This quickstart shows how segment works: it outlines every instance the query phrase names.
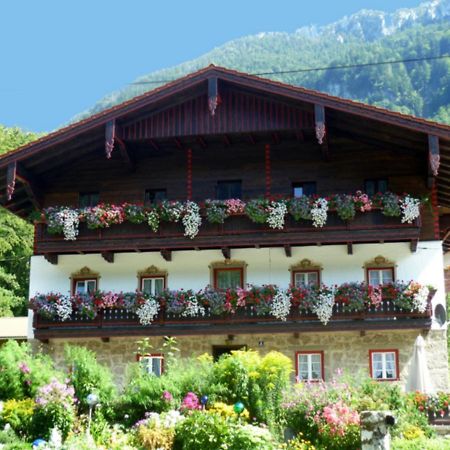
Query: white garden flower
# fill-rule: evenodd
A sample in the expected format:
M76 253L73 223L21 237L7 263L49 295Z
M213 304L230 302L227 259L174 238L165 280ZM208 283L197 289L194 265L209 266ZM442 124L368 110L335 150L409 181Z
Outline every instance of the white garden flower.
M60 301L55 305L56 313L59 320L63 321L67 320L71 317L73 310L72 303L69 297L61 297Z
M324 198L318 198L313 204L311 211L312 221L314 227L323 227L326 223L327 219L328 205L328 201Z
M63 223L63 231L65 240L75 240L79 233L78 227L79 225L79 216L78 212L69 208L67 208L60 211L55 214L56 219L59 223Z
M311 306L312 312L316 314L318 318L323 324L323 325L327 325L331 317L333 312L333 308L335 301L333 293L329 293L321 292L318 296L318 302Z
M184 310L181 314L181 316L186 317L191 317L204 316L206 311L204 307L198 303L198 299L194 296L190 296L186 302L186 305Z
M175 428L176 425L180 422L184 420L185 418L179 411L175 410L169 410L164 416L163 422L163 426L166 428Z
M275 317L285 322L290 312L292 296L286 292L280 290L274 297L271 306L271 314Z
M184 215L182 219L182 222L185 229L184 235L192 239L198 234L202 221L200 214L200 210L199 206L195 203L188 200L185 205Z
M158 315L160 307L159 303L155 298L151 298L146 300L144 304L137 309L136 313L139 318L141 325L150 325L154 320L157 315Z
M267 219L267 223L271 228L276 229L283 229L285 224L285 217L288 211L287 208L286 203L282 201L278 202L272 201L268 207L269 215Z
M404 198L400 200L400 205L402 216L401 223L413 223L420 215L420 200L409 196L405 196Z
M413 296L413 300L412 302L414 306L415 309L421 313L425 312L427 308L428 299L429 295L429 289L427 286L423 286L419 288L419 289Z

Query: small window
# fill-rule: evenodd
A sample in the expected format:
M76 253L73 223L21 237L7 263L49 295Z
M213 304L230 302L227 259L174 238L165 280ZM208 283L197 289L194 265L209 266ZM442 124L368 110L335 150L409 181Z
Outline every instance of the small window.
M379 286L387 284L394 282L394 268L391 267L387 268L367 268L367 278L369 285L374 286Z
M241 180L234 180L230 181L218 181L216 188L216 199L223 200L235 198L238 199L242 198L242 184Z
M398 350L370 350L369 353L371 378L378 380L398 380Z
M165 277L141 277L141 292L152 295L160 295L165 288Z
M145 189L144 203L145 205L149 205L162 202L163 201L167 199L167 194L165 189L147 189L146 191Z
M293 196L294 198L298 198L304 196L308 196L316 194L316 183L314 182L304 182L302 183L294 183L293 186Z
M318 270L310 271L293 271L293 283L295 287L306 286L319 286L320 282L320 273Z
M214 287L217 289L223 289L243 287L243 268L215 268L214 271Z
M80 208L93 207L99 204L99 192L87 192L85 193L80 193L79 196L79 204Z
M97 279L74 279L73 282L73 292L77 294L86 294L84 293L92 294L96 291L97 287Z
M164 356L161 354L147 354L145 355L138 355L138 360L141 366L145 373L152 374L159 377L162 375L164 368Z
M366 195L367 193L370 197L378 193L385 193L388 189L388 184L387 179L382 178L384 179L371 179L365 180L365 184L364 188Z
M297 381L320 381L324 380L324 355L323 351L319 351L315 352L296 352L296 363Z

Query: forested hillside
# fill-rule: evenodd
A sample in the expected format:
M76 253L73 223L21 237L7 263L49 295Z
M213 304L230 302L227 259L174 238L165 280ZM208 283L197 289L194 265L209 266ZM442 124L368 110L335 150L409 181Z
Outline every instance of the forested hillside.
M270 72L365 63L426 57L450 53L450 18L445 18L436 23L415 25L410 28L396 32L386 37L369 41L353 35L324 33L316 35L303 32L289 33L267 33L246 37L232 41L192 61L139 78L137 82L146 82L154 80L170 80L203 67L211 63L251 73ZM269 76L277 80L314 89L384 107L398 111L450 123L450 58L431 61L372 66L360 68L317 71ZM77 116L77 120L161 85L160 83L130 85L102 99L91 109Z
M32 253L33 233L33 227L29 224L0 207L0 316L21 315L26 314L26 303L28 295L29 267L29 259ZM24 132L18 128L7 128L0 125L0 154L9 151L37 138L37 134Z

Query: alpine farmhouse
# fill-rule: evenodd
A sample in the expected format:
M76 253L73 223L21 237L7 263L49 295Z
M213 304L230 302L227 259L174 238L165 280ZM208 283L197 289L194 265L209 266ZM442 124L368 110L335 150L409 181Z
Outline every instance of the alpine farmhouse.
M292 358L296 380L330 380L337 369L367 374L378 380L407 382L415 341L419 333L425 338L429 369L436 389L448 389L445 297L443 252L447 249L450 224L450 127L429 121L214 66L210 66L55 132L0 157L1 204L20 217L35 217L34 254L31 261L29 339L43 344L44 350L60 361L65 343L81 344L96 351L100 360L110 365L122 383L126 364L138 357L157 376L164 370L164 354L161 349L164 336L177 337L181 357L208 353L215 357L243 346L265 353L275 349ZM154 350L138 355L136 341L148 336Z

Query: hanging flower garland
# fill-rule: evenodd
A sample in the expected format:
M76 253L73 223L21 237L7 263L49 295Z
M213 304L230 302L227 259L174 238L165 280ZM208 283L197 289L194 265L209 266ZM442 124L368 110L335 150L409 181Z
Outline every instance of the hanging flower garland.
M402 217L401 222L410 224L414 222L420 215L420 200L407 195L402 199L400 201L400 205Z
M287 208L286 203L283 201L276 202L272 201L268 207L269 214L267 218L267 223L271 228L276 229L284 229L285 221L285 217L288 211Z
M159 302L153 297L145 300L144 304L137 308L136 313L138 317L141 324L145 326L150 325L159 314L160 306Z
M182 311L181 316L186 317L190 317L205 316L205 309L201 304L200 306L199 301L196 296L189 296L186 301L185 303L183 313Z
M160 217L157 212L158 211L153 210L148 213L147 218L147 222L154 233L158 232L160 224Z
M73 310L72 303L69 297L62 297L59 302L55 305L56 314L61 321L63 321L67 320L71 317Z
M333 292L325 289L321 289L318 294L316 301L311 305L312 312L316 314L318 318L322 323L323 325L327 325L331 317L333 312L333 308L335 301Z
M323 227L326 223L327 219L328 207L328 201L324 198L320 198L314 201L313 205L311 209L312 222L314 227Z
M290 293L280 290L273 298L271 305L271 309L270 312L274 317L283 321L287 321L286 320L290 313L292 301L292 297Z
M182 222L185 229L184 235L192 240L198 234L202 221L200 214L200 209L198 205L191 201L187 201L185 207L184 214L182 218Z
M64 240L75 240L79 233L79 228L78 230L79 222L79 216L77 212L68 208L66 208L56 213L56 221L62 223L63 228Z

